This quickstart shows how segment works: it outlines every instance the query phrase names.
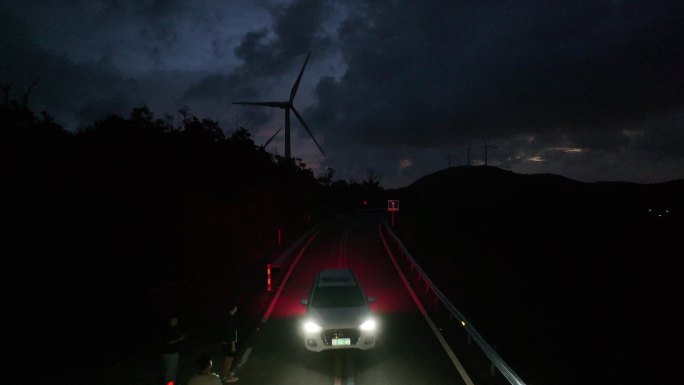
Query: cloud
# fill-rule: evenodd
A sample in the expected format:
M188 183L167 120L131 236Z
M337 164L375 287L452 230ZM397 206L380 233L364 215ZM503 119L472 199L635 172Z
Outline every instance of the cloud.
M299 71L304 56L311 50L316 51L318 57L325 55L330 37L326 34L321 25L332 13L332 9L327 2L313 0L302 0L286 5L271 6L270 11L273 22L271 26L248 31L244 34L234 52L236 58L242 63L225 74L210 74L186 91L185 98L192 100L243 100L247 98L261 97L270 93L274 80L279 80L281 76ZM295 79L295 75L287 80L290 86ZM284 94L279 97L284 100L288 97Z
M326 152L324 159L293 119L293 154L320 168L329 166L362 178L370 166L389 184L399 185L446 166L450 150L453 164L467 163L467 146L472 145L471 164L483 161L483 140L498 147L489 152L488 163L518 171L555 172L583 180L619 177L642 180L682 176L684 132L684 9L675 1L646 2L577 1L560 4L541 1L490 4L478 1L440 2L346 0L342 1L296 0L283 3L275 0L217 2L206 0L191 2L146 0L42 1L0 6L0 37L6 52L0 67L0 82L14 81L17 92L39 76L40 82L31 95L32 107L46 109L62 121L87 123L108 111L125 113L133 106L147 102L159 116L187 104L196 115L218 119L225 128L231 128L235 117L264 141L282 125L282 110L230 105L235 100L284 101L308 50L313 52L295 102ZM406 158L414 163L409 167L397 167ZM272 143L282 147L281 136Z
M517 7L492 7L477 3L454 5L432 2L399 1L366 6L366 12L351 16L340 29L338 37L349 69L338 81L323 78L318 87L317 122L344 140L376 142L381 138L391 138L384 144L405 143L428 147L447 141L458 142L474 137L486 138L561 127L565 130L600 130L616 135L616 124L653 115L681 105L681 98L684 93L684 76L677 69L684 60L684 29L681 8L663 3L653 6L614 6L601 2L574 2L563 5L531 2ZM346 130L339 126L348 121Z
M25 4L11 3L0 5L0 33L4 52L0 70L0 82L14 83L12 90L18 93L36 79L41 79L31 94L30 107L50 112L60 122L74 128L113 113L127 114L132 107L148 103L159 116L165 113L173 113L184 104L190 104L191 112L210 117L225 117L226 103L189 103L181 98L183 92L202 78L202 72L238 63L233 57L227 58L219 52L218 44L231 41L243 33L234 27L260 19L262 8L246 0L233 1L225 4L202 0L193 2L166 1L98 0L92 1L33 1Z
M640 121L660 120L666 136L676 136L681 146L682 117L672 113L684 109L684 74L680 70L684 64L684 10L675 2L574 2L563 4L543 2L493 6L478 2L397 2L364 2L353 10L338 30L338 45L348 69L342 76L322 78L316 88L317 103L307 113L313 126L324 127L327 140L339 146L362 144L379 147L417 147L427 149L466 146L468 142L486 140L512 144L495 151L490 159L502 159L529 145L519 140L521 136L536 135L539 148L561 147L586 149L583 158L605 153L604 161L619 162L638 148L623 132L625 127ZM574 155L573 151L560 151L559 156L544 156L545 164L558 166L555 171L564 172L564 155ZM681 153L671 155L670 162L684 163ZM592 175L608 176L608 171ZM659 152L654 146L647 151Z
M12 84L11 99L19 99L27 92L31 83L38 81L28 97L29 108L39 111L46 111L57 116L57 120L73 129L83 123L88 123L97 118L102 118L113 113L127 113L133 105L140 103L135 96L138 92L138 85L136 81L123 77L112 71L105 62L86 64L75 63L68 59L54 54L39 47L31 40L28 27L23 21L15 17L12 12L6 11L0 17L0 36L3 36L3 64L0 68L0 81Z

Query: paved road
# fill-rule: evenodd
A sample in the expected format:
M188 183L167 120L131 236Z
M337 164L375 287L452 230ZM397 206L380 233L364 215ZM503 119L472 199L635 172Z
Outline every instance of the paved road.
M259 332L253 334L248 343L249 354L245 363L239 370L240 384L335 384L393 384L463 384L461 377L416 306L386 252L378 232L378 226L385 216L376 212L350 216L324 226L311 242L300 258L267 320ZM369 351L350 350L315 353L305 350L298 332L299 322L306 308L298 301L306 296L316 272L324 268L351 268L356 274L367 295L377 297L377 302L371 306L379 315L381 332L376 348Z

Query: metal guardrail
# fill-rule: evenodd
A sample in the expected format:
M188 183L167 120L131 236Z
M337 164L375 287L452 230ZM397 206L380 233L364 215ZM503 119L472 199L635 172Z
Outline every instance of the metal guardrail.
M473 339L490 361L508 381L511 385L524 385L526 384L485 340L480 334L467 320L463 315L449 300L439 289L417 263L403 243L385 222L384 226L387 232L391 237L394 243L404 255L411 265L412 268L416 270L425 283L434 294L455 319L459 320L467 333Z
M273 268L276 269L282 268L288 266L293 253L295 254L299 250L301 246L309 237L312 234L322 226L326 221L321 221L310 228L303 234L296 239L289 247L280 253L278 255L271 263Z

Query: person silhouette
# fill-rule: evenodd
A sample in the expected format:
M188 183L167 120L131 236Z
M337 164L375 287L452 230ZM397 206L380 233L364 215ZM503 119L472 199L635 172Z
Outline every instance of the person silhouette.
M209 356L205 354L200 355L196 361L198 372L189 380L188 385L221 385L222 383L220 379L218 374L211 372L212 367L213 363Z
M231 303L229 309L224 331L226 336L222 342L225 357L223 365L223 374L222 381L228 383L236 382L240 379L235 376L235 372L233 368L234 359L237 354L238 333L237 322L237 317L236 315L238 308L237 304Z
M178 318L175 316L171 316L168 320L164 333L162 350L163 354L164 368L164 383L167 385L173 385L176 380L178 365L180 344L185 338L185 334L180 332L178 324Z

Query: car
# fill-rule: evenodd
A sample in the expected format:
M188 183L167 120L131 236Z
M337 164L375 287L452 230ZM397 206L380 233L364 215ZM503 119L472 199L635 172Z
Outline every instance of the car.
M309 351L318 352L326 350L353 349L369 350L375 347L378 323L368 305L376 300L372 297L366 297L353 272L349 269L324 269L317 273L308 297L300 302L308 307L302 323L304 345Z

